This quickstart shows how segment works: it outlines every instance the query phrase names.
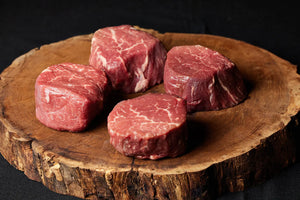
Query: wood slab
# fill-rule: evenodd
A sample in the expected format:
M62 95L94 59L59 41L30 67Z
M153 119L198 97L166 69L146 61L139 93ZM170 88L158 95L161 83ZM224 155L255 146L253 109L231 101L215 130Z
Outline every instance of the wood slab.
M30 179L42 182L47 187L54 192L90 199L211 199L227 191L239 191L268 179L285 167L296 161L297 143L299 146L299 132L300 88L300 77L296 72L295 66L265 50L241 41L218 36L198 34L166 33L162 34L152 30L146 30L159 38L167 49L177 45L200 44L219 51L233 61L241 72L247 84L249 95L245 101L234 107L218 111L198 112L188 116L188 122L190 134L189 148L187 153L177 158L168 158L155 161L134 159L120 154L109 144L109 137L106 126L106 118L113 105L121 99L130 98L141 94L124 96L114 94L102 115L98 117L86 131L79 133L61 132L50 129L41 124L35 117L34 88L35 80L42 70L51 65L66 62L88 64L92 34L73 37L56 43L49 44L33 50L18 58L1 74L0 87L1 91L0 120L1 127L0 138L0 151L4 158L12 165L26 174ZM150 91L163 92L162 84L151 89Z

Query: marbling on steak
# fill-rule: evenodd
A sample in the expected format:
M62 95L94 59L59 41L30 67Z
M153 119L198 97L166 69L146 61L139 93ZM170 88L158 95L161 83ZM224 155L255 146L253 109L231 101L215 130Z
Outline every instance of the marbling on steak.
M53 65L44 70L38 77L36 81L35 88L36 117L40 122L49 127L58 130L63 130L75 132L84 130L94 117L102 110L105 91L107 90L108 82L105 73L100 70L96 70L91 66L67 63L62 63L64 64Z
M136 29L129 25L122 25L120 26L108 27L100 29L95 32L92 40L90 57L89 59L90 65L94 66L99 69L104 69L110 80L114 89L119 90L125 93L131 93L142 92L154 85L162 82L163 78L164 65L167 53L161 42L156 38L148 33Z
M165 157L175 157L185 152L187 139L186 120L186 105L184 100L168 94L152 94L150 93L136 98L122 101L116 105L109 115L108 118L108 129L110 136L110 142L116 149L118 151L125 155L143 159L153 159L153 160Z
M247 95L246 89L241 75L234 63L224 56L217 52L208 48L198 45L192 46L178 46L174 47L168 52L165 66L164 77L164 87L166 92L181 97L187 101L187 108L188 112L214 110L218 110L234 106L241 102Z

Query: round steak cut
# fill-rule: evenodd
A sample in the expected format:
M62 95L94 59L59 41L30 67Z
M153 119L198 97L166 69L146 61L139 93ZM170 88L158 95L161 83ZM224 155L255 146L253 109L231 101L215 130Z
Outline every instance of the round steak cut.
M141 159L151 159L153 160L165 157L175 157L184 153L186 149L187 137L186 114L186 105L183 99L167 94L150 93L131 99L122 101L116 105L109 115L108 118L108 129L110 136L110 142L116 149L118 151L127 156L132 156Z
M108 81L104 72L94 69L92 66L86 65L67 63L61 63L63 64L54 65L47 68L43 71L41 73L38 77L35 84L35 94L36 116L39 121L48 127L58 130L62 130L76 132L84 130L92 120L103 108L104 95L105 95L108 85Z
M246 98L247 92L242 77L235 64L227 58L219 53L211 49L198 45L193 45L189 46L178 46L174 47L168 52L165 66L164 77L164 87L166 92L181 97L187 101L187 112L218 110L230 107L236 105Z
M89 60L90 65L94 66L99 69L104 69L110 80L114 89L122 91L124 93L131 93L142 92L154 85L162 82L163 78L164 66L167 52L160 41L155 37L150 34L140 30L138 30L129 25L108 27L97 30L94 34L91 45L91 52Z

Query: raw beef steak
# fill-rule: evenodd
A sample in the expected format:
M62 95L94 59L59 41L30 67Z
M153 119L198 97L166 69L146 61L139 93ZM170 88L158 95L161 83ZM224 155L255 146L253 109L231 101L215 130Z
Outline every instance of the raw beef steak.
M234 63L224 56L217 52L208 48L198 45L193 46L181 46L173 47L168 53L165 66L164 79L164 87L166 92L181 97L187 101L187 111L190 112L198 111L217 110L234 106L243 100L247 94L245 86L241 75Z
M99 69L105 68L104 69L110 80L114 89L120 90L125 93L133 93L145 91L148 88L156 84L161 83L163 78L164 64L167 52L159 40L153 36L145 32L136 29L129 25L120 25L122 26L108 27L99 30L95 32L92 40L90 57L89 59L90 65L94 66Z
M58 130L65 130L75 132L85 129L91 120L102 110L103 106L104 95L107 88L108 82L105 73L99 70L96 70L91 66L67 63L60 64L51 66L44 70L38 77L36 81L35 88L36 117L40 122L49 127Z
M150 93L133 99L121 101L121 102L117 104L108 116L108 129L110 136L110 143L120 152L128 156L133 156L142 159L151 159L153 160L165 157L175 157L185 152L187 139L186 118L186 105L184 100L168 94L152 94Z

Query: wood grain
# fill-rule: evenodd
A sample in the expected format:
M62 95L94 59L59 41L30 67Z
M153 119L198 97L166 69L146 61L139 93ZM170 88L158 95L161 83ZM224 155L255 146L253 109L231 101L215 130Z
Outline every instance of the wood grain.
M0 121L1 126L0 139L0 150L5 159L16 168L23 171L30 179L42 182L47 187L55 192L90 199L212 199L221 194L228 191L239 191L266 180L285 167L296 161L299 142L300 78L296 71L296 67L290 63L261 48L236 40L217 36L200 34L167 33L163 34L159 33L154 30L145 30L160 38L167 49L177 45L200 44L221 52L235 63L245 79L249 92L248 98L240 104L234 107L218 111L198 112L188 116L188 123L190 134L189 148L187 153L177 158L167 158L156 161L135 159L121 155L109 143L109 137L106 127L106 118L115 103L122 99L131 98L141 94L122 96L118 94L113 94L104 111L92 124L86 131L79 133L59 132L48 128L43 125L35 118L34 87L35 81L40 72L48 66L64 62L87 64L90 51L91 34L74 37L34 49L14 61L1 75L0 86L1 90ZM153 87L149 92L163 92L163 84Z

